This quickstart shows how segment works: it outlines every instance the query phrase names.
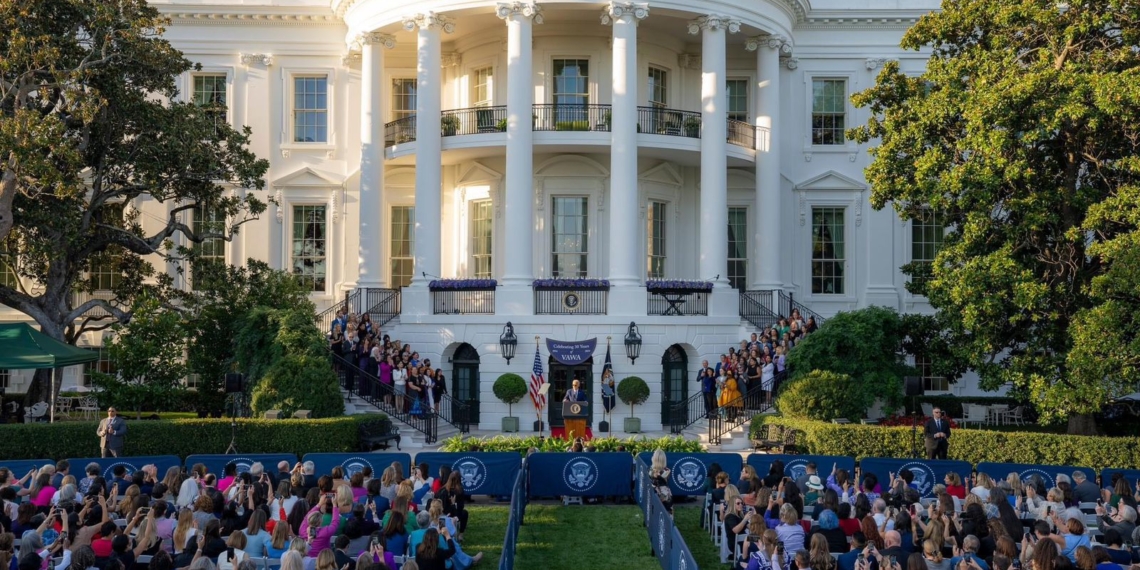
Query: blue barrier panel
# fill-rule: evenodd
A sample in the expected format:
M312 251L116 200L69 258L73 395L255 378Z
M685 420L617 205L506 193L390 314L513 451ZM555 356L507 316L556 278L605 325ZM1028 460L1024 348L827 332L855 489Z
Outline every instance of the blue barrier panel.
M395 461L400 462L403 467L405 477L410 476L411 456L407 453L310 453L303 456L302 461L313 461L317 475L329 474L334 467L339 466L344 470L346 480L366 466L372 469L373 477L379 478L385 469ZM437 473L432 473L433 478Z
M56 462L50 459L25 459L21 460L0 460L0 467L8 468L12 475L17 479L21 478L28 474L31 470L40 468L49 464L54 466ZM77 480L82 478L83 473L86 463L76 464L72 462L70 471L77 476Z
M806 473L806 464L811 461L816 463L821 480L825 481L832 470L833 465L840 469L845 469L853 475L855 463L853 458L846 456L789 455L752 453L747 459L746 464L753 467L760 478L764 478L768 473L773 462L778 459L783 462L785 475L795 480ZM734 483L739 479L739 473L730 473L730 481Z
M180 467L182 463L178 456L171 455L156 456L123 457L117 458L68 458L71 468L71 472L76 475L77 480L82 478L84 470L89 463L96 463L100 465L100 474L107 480L108 486L113 478L113 470L118 464L126 467L128 476L148 464L154 464L157 469L157 478L161 481L169 467L175 466ZM124 493L126 489L119 489L120 493Z
M672 560L668 570L697 570L698 566L693 555L684 540L678 528L675 525L672 531Z
M454 472L459 472L464 489L467 494L478 495L510 496L516 476L521 467L522 459L519 453L495 452L450 453L442 452L426 452L415 455L416 463L428 463L429 473L436 474L440 465L449 465Z
M883 490L887 492L891 473L897 473L903 469L911 471L914 475L913 485L918 491L921 497L928 498L933 497L933 487L937 484L944 483L944 479L947 473L954 472L964 479L971 473L972 467L970 463L964 461L880 458L865 458L860 461L861 476L872 473L877 477Z
M674 495L685 496L697 496L704 495L703 487L707 476L709 465L716 462L725 471L729 473L730 479L734 481L738 477L743 465L743 459L736 453L678 453L670 452L666 453L667 463L670 469L669 485ZM651 465L653 452L643 452L637 456L647 464Z
M646 512L649 489L649 479L647 469L644 462L640 461L635 461L635 501L644 513ZM643 524L647 522L647 517Z
M1023 482L1028 480L1032 475L1037 475L1043 479L1047 488L1055 487L1055 475L1062 474L1069 476L1076 470L1084 471L1088 479L1095 480L1096 473L1091 469L1083 467L1026 464L1006 463L996 463L982 462L975 467L979 473L985 473L995 480L1005 479L1010 472L1018 472Z
M629 496L631 492L632 457L626 452L582 453L544 453L532 454L529 459L530 485L530 496Z
M674 528L672 517L654 493L650 499L651 523L648 529L651 544L662 569L669 569L672 550L672 532Z
M1128 481L1131 489L1135 490L1136 481L1140 481L1140 470L1132 469L1122 469L1106 468L1101 471L1102 485L1103 488L1112 488L1112 476L1118 473L1123 475Z
M184 464L189 470L194 464L201 463L206 467L208 472L217 475L220 479L224 471L225 466L231 463L235 464L239 473L248 471L253 463L261 462L266 472L275 473L277 470L276 465L281 461L287 461L292 465L297 462L297 455L279 453L277 454L207 454L191 455L186 458Z

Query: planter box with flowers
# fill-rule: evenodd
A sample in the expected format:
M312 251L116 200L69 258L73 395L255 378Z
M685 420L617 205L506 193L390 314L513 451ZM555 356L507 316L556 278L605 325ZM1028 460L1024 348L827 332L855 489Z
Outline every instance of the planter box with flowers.
M708 315L708 293L712 291L713 285L712 281L689 280L661 280L646 280L647 300L647 314L665 316Z
M433 309L433 314L495 314L495 290L498 282L493 279L438 279L429 282L429 289L432 295Z
M576 279L537 279L532 283L535 297L535 314L578 315L607 315L608 293L610 286L609 280L600 279L578 278Z

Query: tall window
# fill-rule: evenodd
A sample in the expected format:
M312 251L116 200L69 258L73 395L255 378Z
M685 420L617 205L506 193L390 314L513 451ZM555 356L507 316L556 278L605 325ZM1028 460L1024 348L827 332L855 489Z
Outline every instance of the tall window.
M666 203L657 201L650 201L647 210L647 278L652 279L661 279L665 277L666 252Z
M193 76L193 100L194 104L205 109L207 114L212 118L212 122L217 126L227 121L226 112L226 76L222 74L204 74Z
M293 238L291 260L292 270L311 291L326 291L327 265L326 205L294 205L293 210Z
M211 234L224 234L226 226L224 213L219 208L198 206L193 209L193 231L196 235ZM225 264L225 239L220 237L206 238L200 243L196 245L200 261L210 263Z
M586 197L554 197L553 202L552 263L552 276L556 278L573 278L586 277L588 273L588 214Z
M11 378L11 371L7 369L0 369L0 389L6 390L11 388L10 382Z
M726 85L727 105L728 119L747 122L749 119L749 110L748 89L749 81L746 79L728 79Z
M9 237L0 243L0 286L17 289L19 284L19 278L16 269L18 260L16 243L14 235L9 234Z
M294 125L294 142L309 142L324 143L328 141L328 80L325 74L315 76L298 76L293 78L294 94L293 117Z
M490 200L480 200L471 203L471 247L473 268L472 276L476 278L491 278L493 271L492 249L493 245L492 236L492 205Z
M478 107L491 105L492 94L491 90L493 71L493 67L486 67L477 69L472 72L472 97L471 95L472 106Z
M588 60L582 59L556 59L553 63L554 75L553 102L556 106L554 114L554 123L580 121L588 121L589 117L585 106L590 102L589 93L589 79Z
M98 360L88 363L84 367L84 372L82 382L82 386L92 386L92 372L99 372L110 375L114 375L117 371L110 357L109 351L102 347L85 349L97 354Z
M392 208L390 235L390 251L391 279L393 287L405 287L411 284L414 266L414 234L415 212L413 206L396 206Z
M846 80L840 79L814 79L812 83L813 92L812 105L812 145L841 145L845 143L846 95Z
M417 80L413 78L400 78L398 79L393 79L393 85L392 100L393 110L392 119L396 120L415 115L417 102Z
M748 246L747 229L747 207L730 207L728 213L728 277L731 286L739 290L745 290L747 285Z
M911 276L911 282L922 284L929 280L931 273L931 268L936 255L942 246L945 230L942 219L934 210L924 209L921 215L912 221L911 239L912 243L911 262L916 272Z
M667 71L660 68L650 67L648 71L648 84L649 100L650 106L657 108L663 108L667 107L668 100Z
M95 290L107 291L112 290L117 286L122 277L120 266L122 255L121 247L113 245L91 257L88 268L88 274L91 287ZM100 223L121 228L125 226L123 218L125 204L119 203L104 205L99 211Z
M843 207L814 207L812 213L812 292L819 294L844 294L845 242L844 211Z
M949 383L946 377L934 375L930 358L915 356L915 366L922 380L924 392L949 392Z

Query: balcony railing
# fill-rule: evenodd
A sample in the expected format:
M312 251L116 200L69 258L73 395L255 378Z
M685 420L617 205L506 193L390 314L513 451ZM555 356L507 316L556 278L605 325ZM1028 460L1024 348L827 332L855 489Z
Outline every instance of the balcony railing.
M609 132L611 120L611 106L598 104L565 105L561 104L535 104L533 108L534 131L584 131Z
M638 107L638 129L640 133L665 135L692 138L701 138L701 113L656 107Z
M72 295L72 308L78 307L90 300L97 299L112 302L115 300L115 294L109 290L103 290L87 291L75 290ZM112 317L111 313L101 307L95 307L90 309L83 314L83 318L103 319Z
M416 137L416 115L412 115L390 122L385 125L385 146L390 146L415 141Z
M433 309L433 314L495 314L495 288L489 288L482 290L448 290L432 291Z
M750 123L742 121L729 119L727 123L727 143L751 149L756 149L756 127Z
M442 137L505 132L507 123L507 110L505 106L482 107L450 110L443 111L441 121Z
M535 315L607 315L608 301L608 288L571 288L534 288Z

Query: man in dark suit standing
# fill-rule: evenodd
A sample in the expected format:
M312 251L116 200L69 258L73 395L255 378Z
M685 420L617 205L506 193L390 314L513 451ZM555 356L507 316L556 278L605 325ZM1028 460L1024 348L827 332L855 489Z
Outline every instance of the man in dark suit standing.
M574 379L572 383L572 388L566 392L563 402L588 401L585 392L580 389L580 383L578 379Z
M925 445L928 457L928 459L947 459L948 441L951 435L951 428L948 420L944 418L941 409L936 406L933 410L933 417L926 422L924 430Z
M108 408L108 417L101 421L96 434L100 437L101 450L103 458L122 456L127 428L125 420L117 415L117 410L113 407Z

